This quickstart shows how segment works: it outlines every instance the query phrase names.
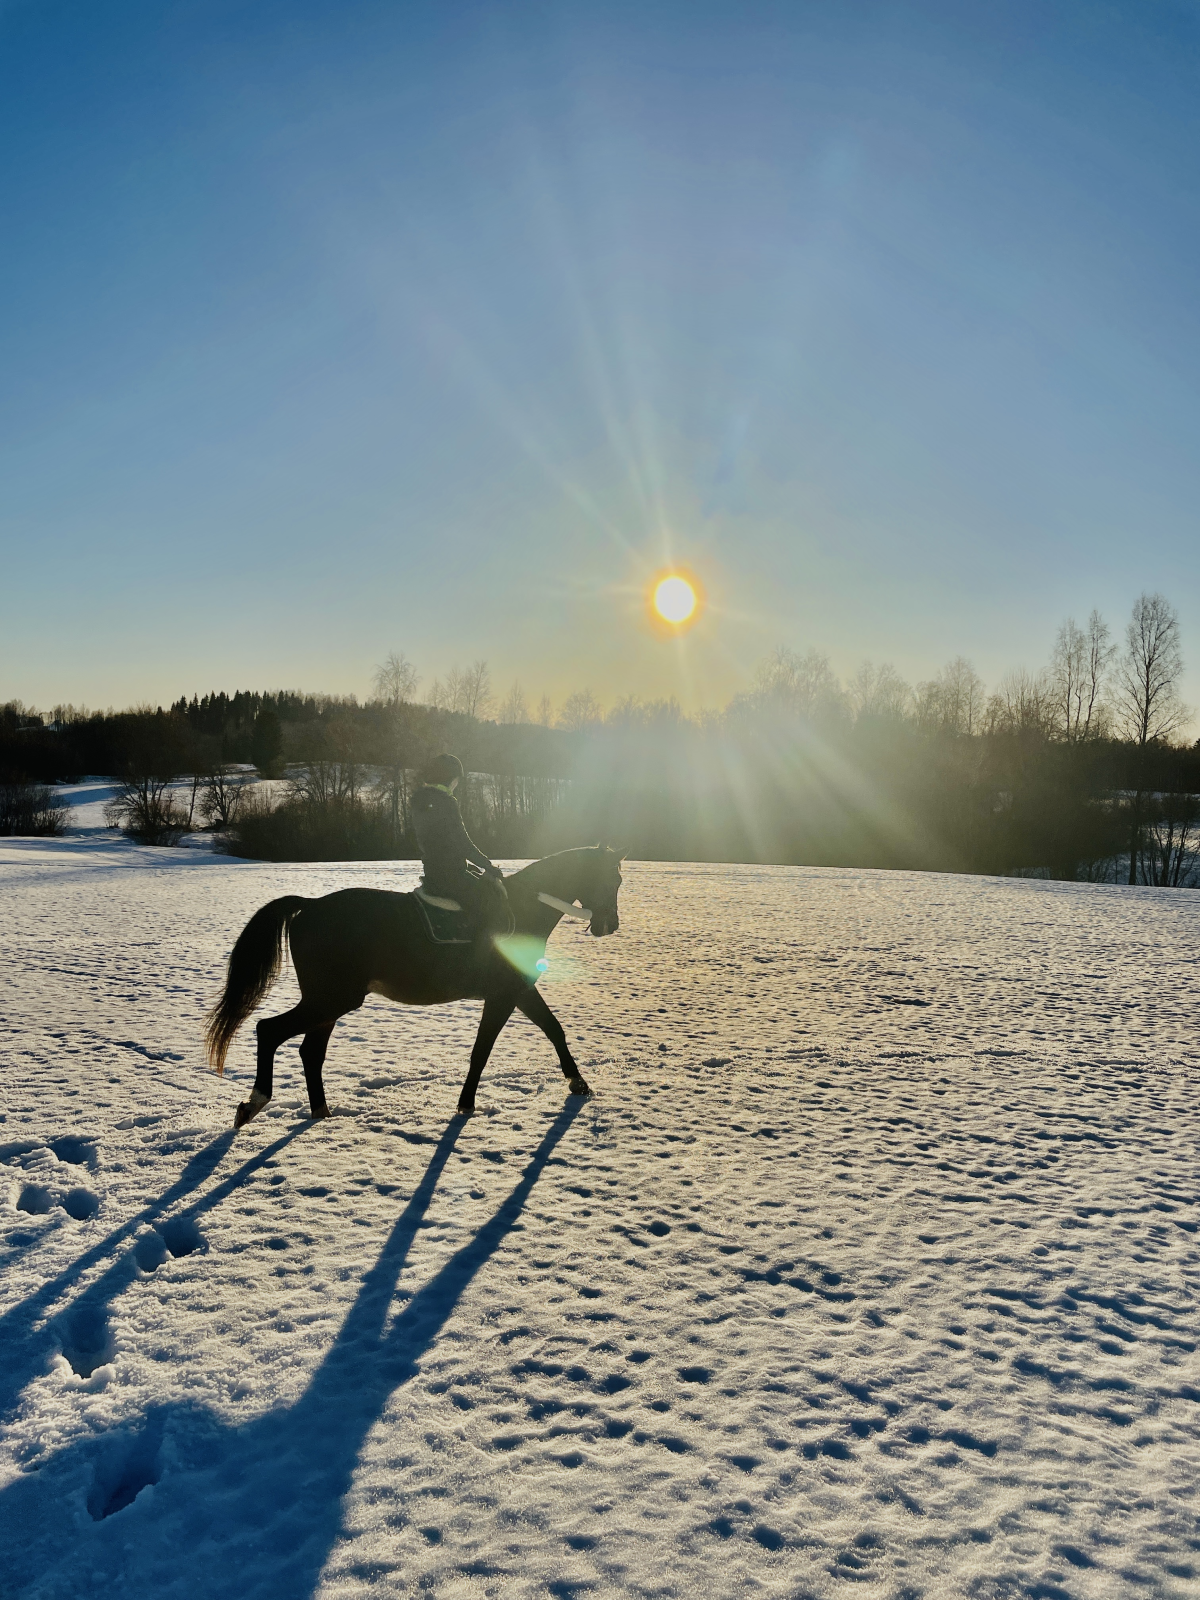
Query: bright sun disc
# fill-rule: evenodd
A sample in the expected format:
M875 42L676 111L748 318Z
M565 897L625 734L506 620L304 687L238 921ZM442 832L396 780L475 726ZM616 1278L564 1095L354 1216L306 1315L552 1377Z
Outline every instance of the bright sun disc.
M696 609L697 599L694 587L685 579L676 574L662 579L654 589L653 602L655 610L664 621L676 625L686 622Z

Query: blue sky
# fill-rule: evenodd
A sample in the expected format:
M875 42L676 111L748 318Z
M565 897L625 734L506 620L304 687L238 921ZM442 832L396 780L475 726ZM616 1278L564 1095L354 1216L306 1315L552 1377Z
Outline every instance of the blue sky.
M1162 589L1181 611L1191 701L1200 701L1200 451L1200 13L1193 4L543 4L65 3L0 0L0 698L118 704L216 687L291 685L362 694L386 651L405 650L428 678L480 655L530 694L677 695L689 705L721 703L773 644L823 648L845 674L867 656L921 679L961 652L989 679L1047 658L1058 621L1099 607L1119 627L1139 590ZM701 573L712 604L682 647L645 627L641 591L670 559Z

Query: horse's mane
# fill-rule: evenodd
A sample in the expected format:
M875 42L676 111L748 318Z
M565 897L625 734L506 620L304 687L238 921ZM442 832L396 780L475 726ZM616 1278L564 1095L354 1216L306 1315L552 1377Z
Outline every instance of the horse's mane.
M506 877L506 883L512 884L550 864L570 857L608 855L616 856L616 852L606 845L598 843L590 846L576 847L552 853L531 863Z

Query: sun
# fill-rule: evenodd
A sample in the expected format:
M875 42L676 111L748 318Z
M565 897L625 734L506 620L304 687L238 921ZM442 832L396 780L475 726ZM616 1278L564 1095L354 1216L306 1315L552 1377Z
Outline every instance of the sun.
M662 620L674 627L681 627L692 621L697 611L698 597L695 586L685 577L677 573L672 573L660 578L653 589L652 603L655 611Z

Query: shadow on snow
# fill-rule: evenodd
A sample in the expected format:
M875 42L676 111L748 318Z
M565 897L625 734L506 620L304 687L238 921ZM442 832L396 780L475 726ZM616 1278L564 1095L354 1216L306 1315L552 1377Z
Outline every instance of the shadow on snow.
M365 1438L396 1389L409 1381L469 1285L511 1231L549 1158L579 1112L574 1101L550 1125L511 1192L494 1214L390 1320L399 1276L464 1124L457 1119L442 1136L415 1191L393 1228L324 1360L296 1404L236 1426L185 1400L151 1408L133 1425L73 1445L10 1483L0 1495L0 1533L14 1595L35 1582L39 1598L75 1592L82 1571L93 1594L108 1582L136 1595L204 1594L206 1600L267 1595L299 1600L312 1592L342 1528L342 1508ZM10 1408L25 1382L46 1368L44 1342L34 1352L19 1349L38 1310L53 1303L81 1273L204 1180L228 1147L230 1136L223 1136L197 1155L166 1194L0 1321L0 1359L5 1362L2 1395ZM94 1282L62 1318L67 1323L85 1313L104 1322L108 1303L136 1276L131 1251ZM192 1218L211 1208L296 1136L297 1128L265 1148L184 1214ZM56 1572L65 1538L75 1547ZM83 1500L92 1520L80 1516Z
M77 1285L89 1270L114 1254L145 1225L194 1220L217 1205L293 1140L308 1124L299 1124L241 1165L197 1203L176 1213L173 1208L208 1181L235 1139L232 1130L220 1134L188 1161L177 1180L158 1198L79 1256L69 1267L45 1282L36 1292L0 1316L0 1423L10 1416L28 1382L46 1370L56 1341L65 1349L102 1355L107 1336L108 1307L139 1276L133 1251L120 1256L67 1307L42 1324L42 1316Z

